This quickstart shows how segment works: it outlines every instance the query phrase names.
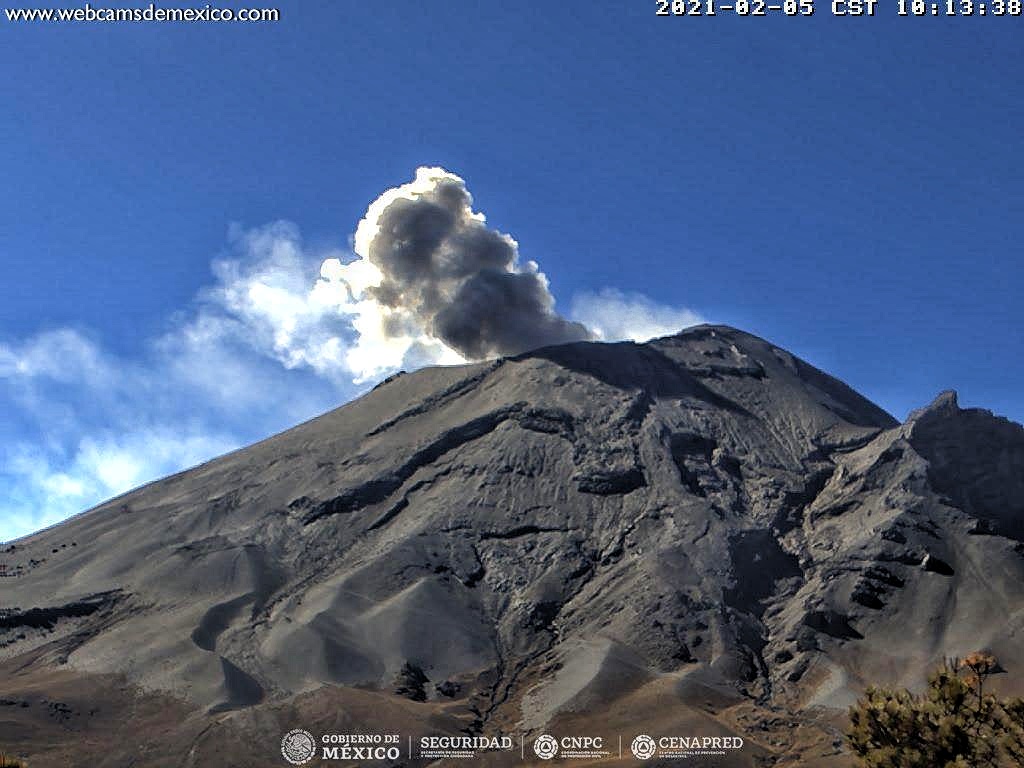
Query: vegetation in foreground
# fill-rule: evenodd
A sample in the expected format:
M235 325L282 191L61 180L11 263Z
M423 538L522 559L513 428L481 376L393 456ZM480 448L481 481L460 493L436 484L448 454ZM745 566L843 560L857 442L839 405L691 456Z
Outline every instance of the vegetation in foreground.
M860 768L1013 768L1024 765L1024 698L1000 699L984 690L991 675L1002 671L993 655L980 652L961 660L948 661L930 676L927 690L922 694L871 687L850 711L850 723L847 740Z

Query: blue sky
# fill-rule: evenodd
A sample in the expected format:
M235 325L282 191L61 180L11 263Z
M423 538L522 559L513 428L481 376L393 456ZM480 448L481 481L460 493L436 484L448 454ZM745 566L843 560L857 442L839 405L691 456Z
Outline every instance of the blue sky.
M337 362L324 339L351 343L350 317L312 294L323 260L352 261L355 226L382 191L409 182L419 166L441 166L463 178L489 225L516 238L521 258L538 262L564 315L605 325L606 337L635 336L695 318L732 324L771 339L843 379L901 418L945 388L957 388L963 402L1023 420L1021 309L1024 184L1021 18L899 18L894 0L870 18L833 18L825 2L808 18L656 18L654 2L380 3L283 1L277 24L13 24L0 19L0 67L5 81L0 123L0 256L4 270L0 308L0 539L18 536L143 482L279 430L353 396L380 374Z

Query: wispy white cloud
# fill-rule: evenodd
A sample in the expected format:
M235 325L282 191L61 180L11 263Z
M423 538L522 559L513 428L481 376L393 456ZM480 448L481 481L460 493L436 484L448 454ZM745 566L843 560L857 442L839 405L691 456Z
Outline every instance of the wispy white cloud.
M100 434L81 437L68 454L59 449L46 449L27 443L12 445L3 457L3 471L0 475L0 489L6 499L0 511L0 539L8 539L58 522L103 500L117 495L151 480L199 463L236 447L238 439L235 435L190 434L188 430L165 426L116 434Z
M190 466L301 421L351 398L358 390L343 360L345 338L355 333L316 297L318 264L337 255L306 252L293 225L275 224L234 236L231 253L214 262L214 281L162 336L149 341L144 355L130 359L113 354L89 334L71 327L46 331L15 343L0 343L0 530L0 540L13 538L57 521L150 480Z
M590 328L600 339L608 341L619 340L644 341L676 333L684 328L706 322L696 311L686 308L660 304L639 293L626 293L614 288L606 288L596 292L585 292L576 295L571 304L570 316Z
M218 333L241 338L254 349L288 369L306 368L335 383L360 385L405 366L429 364L458 364L465 359L422 330L396 336L386 334L387 309L369 297L366 290L380 282L380 273L364 258L338 250L313 255L304 249L296 226L282 221L266 227L234 233L233 242L246 257L221 259L212 264L218 283L201 294L205 307L187 332L194 337Z

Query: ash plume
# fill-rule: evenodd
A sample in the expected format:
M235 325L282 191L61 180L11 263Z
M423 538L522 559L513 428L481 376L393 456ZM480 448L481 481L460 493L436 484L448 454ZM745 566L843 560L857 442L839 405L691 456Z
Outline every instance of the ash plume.
M547 345L595 338L589 328L558 315L546 278L534 260L520 264L516 240L485 225L485 216L472 210L472 198L462 178L439 168L419 168L414 181L386 192L371 204L355 235L355 251L365 263L359 270L368 277L353 293L353 299L372 300L379 306L381 335L391 339L416 337L421 334L439 340L468 360L512 354Z

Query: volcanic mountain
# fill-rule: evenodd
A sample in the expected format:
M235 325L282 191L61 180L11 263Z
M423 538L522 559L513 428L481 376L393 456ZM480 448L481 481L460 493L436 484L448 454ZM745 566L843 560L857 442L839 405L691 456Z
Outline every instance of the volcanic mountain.
M961 409L948 392L901 424L850 388L769 342L724 326L701 326L645 344L573 343L473 365L427 369L391 377L357 400L268 440L135 490L43 532L3 546L0 585L0 748L43 766L281 766L280 737L295 726L317 733L512 734L597 734L627 741L637 734L739 735L745 746L714 765L849 766L841 738L845 710L869 681L919 687L935 662L985 647L1001 660L1010 689L1024 667L1024 428L983 410ZM478 763L521 764L516 753L482 756Z

